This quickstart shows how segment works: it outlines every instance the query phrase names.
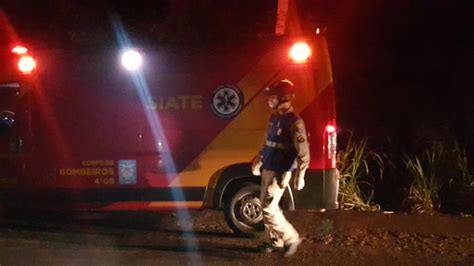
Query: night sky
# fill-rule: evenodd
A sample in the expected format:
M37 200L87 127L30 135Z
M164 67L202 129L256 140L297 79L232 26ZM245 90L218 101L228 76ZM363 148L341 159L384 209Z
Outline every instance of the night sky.
M347 130L353 130L356 135L369 137L369 143L376 148L396 148L402 151L413 151L432 141L441 140L449 141L458 140L474 155L474 142L472 138L474 131L474 105L472 101L471 69L474 61L473 34L474 1L410 0L383 1L377 0L314 0L294 1L306 11L298 14L304 25L316 20L327 27L327 36L333 63L337 94L338 122L342 144ZM104 1L88 2L86 6L80 1L16 1L3 0L6 12L19 33L25 36L42 36L43 32L37 30L32 25L50 33L50 40L63 41L65 37L59 33L76 29L84 30L103 27L99 22L107 16L103 6L112 7L130 24L139 21L149 23L170 19L182 24L203 23L218 20L223 35L229 25L264 31L273 30L271 23L277 1L258 1L258 6L252 1L200 1L190 10L183 10L183 1L138 1ZM256 25L248 25L250 21L261 21ZM214 7L225 11L216 13Z
M330 22L330 27L334 33L328 36L331 45L338 99L338 117L340 126L354 129L357 134L368 135L375 142L385 146L389 141L408 150L432 141L457 139L472 149L473 119L474 109L469 74L474 57L473 43L472 16L474 10L472 1L338 1L341 3L334 12L338 18Z

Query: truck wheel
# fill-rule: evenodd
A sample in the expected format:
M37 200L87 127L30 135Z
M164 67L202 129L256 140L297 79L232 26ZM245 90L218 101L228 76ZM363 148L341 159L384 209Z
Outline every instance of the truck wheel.
M260 186L255 184L246 184L232 196L225 206L225 218L228 225L236 234L248 237L257 237L262 236L264 231L263 218L263 212L260 200Z

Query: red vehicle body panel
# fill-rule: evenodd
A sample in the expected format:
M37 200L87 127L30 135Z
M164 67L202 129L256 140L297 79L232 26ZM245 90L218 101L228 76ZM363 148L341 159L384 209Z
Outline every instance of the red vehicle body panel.
M233 165L248 164L261 145L270 113L263 90L270 82L283 78L291 79L298 89L295 107L305 121L310 140L311 162L307 179L314 175L323 180L335 179L334 156L331 152L325 127L335 124L336 116L331 67L325 40L322 35L305 39L313 49L313 55L306 64L294 64L288 57L288 49L296 38L274 38L189 48L157 47L139 49L145 58L141 72L128 72L119 65L119 50L101 51L42 50L32 52L39 65L29 76L10 69L0 71L0 110L11 110L17 116L14 128L1 130L0 186L4 202L21 196L38 206L60 207L73 205L78 209L125 210L217 207L213 200L224 169ZM236 88L241 95L241 109L233 116L226 117L215 110L213 96L224 87ZM5 84L18 84L18 87L6 87ZM307 189L306 194L315 194Z

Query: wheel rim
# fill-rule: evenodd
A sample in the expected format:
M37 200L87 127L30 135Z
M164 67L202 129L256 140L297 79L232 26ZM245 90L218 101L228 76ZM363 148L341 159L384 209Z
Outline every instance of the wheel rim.
M243 223L250 225L254 225L262 221L263 217L263 211L261 206L260 199L254 195L246 195L240 199L240 204L239 213Z

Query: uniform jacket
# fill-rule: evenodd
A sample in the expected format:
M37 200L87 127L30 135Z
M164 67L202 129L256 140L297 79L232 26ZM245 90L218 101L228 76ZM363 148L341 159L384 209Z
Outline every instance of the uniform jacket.
M291 106L284 114L275 113L271 115L263 148L260 152L260 157L263 164L262 169L271 170L280 173L287 171L291 171L293 167L300 171L305 171L308 167L310 158L308 141L305 126L303 121L294 111Z

